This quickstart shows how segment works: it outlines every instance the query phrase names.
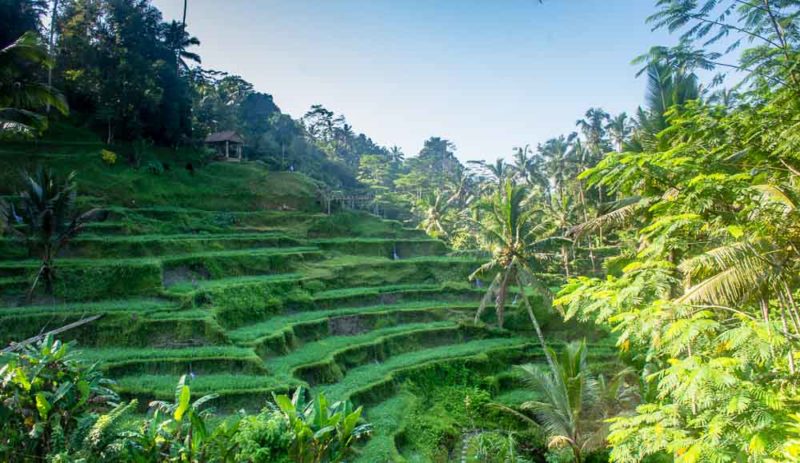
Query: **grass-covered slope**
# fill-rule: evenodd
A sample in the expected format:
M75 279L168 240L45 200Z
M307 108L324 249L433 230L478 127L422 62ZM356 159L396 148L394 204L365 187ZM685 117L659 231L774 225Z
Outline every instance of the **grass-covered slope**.
M143 154L138 168L132 168L127 159L132 147L107 148L97 141L82 139L71 143L44 140L34 143L3 143L0 147L0 195L13 195L20 185L19 172L23 169L31 170L39 166L47 166L58 172L77 171L80 190L84 201L97 205L113 205L137 208L151 206L176 206L211 211L245 211L280 208L307 211L315 209L315 182L300 173L282 172L269 172L262 163L198 162L198 152L189 150L149 149ZM110 166L101 159L102 149L110 149L118 155L116 163Z
M406 426L400 416L403 408L416 399L399 386L409 379L455 369L471 377L489 377L516 362L540 359L538 344L529 333L494 329L471 322L484 290L466 279L482 262L475 257L450 255L443 243L396 223L361 213L323 214L315 209L315 183L299 174L269 172L260 164L215 163L195 168L194 175L184 168L186 153L165 151L150 153L151 159L172 165L160 175L123 165L107 166L100 159L101 145L90 142L48 144L0 146L0 193L12 195L18 168L44 162L58 170L78 169L82 204L105 207L110 213L106 222L92 224L59 255L54 298L38 294L33 305L25 305L23 295L38 266L18 240L0 239L0 342L5 345L91 316L101 318L61 334L64 339L77 341L87 358L98 363L116 382L120 394L141 399L170 398L179 375L189 374L194 394L216 393L218 409L260 408L273 392L285 392L302 384L335 400L348 398L368 407L367 418L375 424L374 438L362 449L361 461L398 461L403 458L394 441ZM546 312L537 307L543 322L547 322Z

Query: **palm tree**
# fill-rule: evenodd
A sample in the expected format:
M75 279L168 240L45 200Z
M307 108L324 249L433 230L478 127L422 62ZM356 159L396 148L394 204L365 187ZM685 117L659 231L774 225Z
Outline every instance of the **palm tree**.
M638 108L635 120L636 126L632 134L632 145L638 151L658 151L660 147L666 147L666 141L657 139L656 135L668 127L668 123L665 114L672 107L682 105L688 101L697 99L700 95L698 77L694 74L666 59L657 49L646 56L638 58L636 62L649 60L647 65L638 72L637 76L647 74L646 109Z
M609 114L600 108L590 108L585 114L584 119L576 121L576 126L579 127L584 136L588 147L592 155L596 157L601 155L604 150L605 124L609 118Z
M577 463L581 463L585 454L589 451L603 447L607 431L607 426L604 421L609 417L605 406L609 403L606 398L619 399L624 390L624 378L627 370L617 374L609 382L602 377L594 377L589 370L587 359L588 350L585 341L575 341L566 345L560 355L547 347L552 362L547 370L533 364L528 364L517 367L523 380L539 400L527 401L520 406L521 411L529 411L533 413L535 421L525 415L502 406L498 406L532 424L543 428L549 439L548 446L552 448L570 447Z
M475 317L477 323L490 300L494 299L498 326L503 328L506 302L510 287L515 284L522 293L521 299L525 303L529 316L543 347L546 343L539 324L524 290L531 285L549 295L549 290L538 281L531 266L535 262L549 259L549 256L540 250L550 238L536 240L543 231L539 210L532 208L527 202L528 195L526 190L507 179L502 187L495 192L488 203L482 204L485 211L481 220L474 223L482 240L492 255L490 260L473 272L469 279L474 279L481 275L494 274L493 280L481 302Z
M421 217L420 226L429 236L447 238L449 235L446 223L446 215L448 211L448 202L444 195L440 191L436 191L433 195L426 197L420 198L415 207L415 212Z
M697 306L729 307L736 308L746 307L750 304L760 309L760 315L768 333L771 333L773 322L772 305L779 307L784 337L790 339L800 335L800 317L792 291L796 278L796 269L791 265L798 252L779 237L754 236L738 242L727 243L681 262L679 268L685 276L685 293L676 300L681 303ZM787 362L792 375L796 370L794 355L791 348L787 355Z
M605 129L609 134L614 144L615 150L622 153L623 147L631 133L632 129L630 122L626 113L622 112L616 116L610 118L608 122L605 126Z
M571 159L576 165L578 173L582 172L593 163L593 157L589 149L584 146L580 139L575 139L571 146L569 154ZM576 187L584 222L589 222L589 214L585 188L582 180L578 179ZM596 271L596 260L594 254L593 247L590 240L589 247L589 256L591 261L593 274ZM566 228L563 223L558 226L562 233L566 233ZM603 202L602 191L598 191L598 202ZM569 268L565 260L565 267L566 275L569 276ZM567 206L561 208L563 213ZM565 254L562 246L562 255L566 255Z
M471 164L475 165L479 173L489 180L488 188L493 189L498 189L502 187L503 183L513 175L514 171L513 167L509 166L502 158L498 158L493 165L484 161L467 161Z
M527 172L528 183L531 187L535 187L539 189L543 192L545 199L549 201L550 195L550 183L547 171L545 159L538 153L536 153L528 159L528 174Z
M168 48L175 54L178 67L186 70L190 67L187 61L192 61L198 64L202 63L199 55L195 53L187 51L189 47L200 45L200 40L186 32L185 23L181 23L176 21L173 21L165 26L164 35L164 40Z
M455 172L453 179L446 179L447 186L450 193L450 197L447 201L447 206L451 206L455 205L459 210L465 208L473 200L474 194L474 175L467 169L461 168Z
M514 149L513 160L512 169L516 178L528 184L530 183L529 175L530 171L529 167L531 160L531 156L528 154L531 152L529 144L522 147L518 147Z
M37 253L41 260L41 264L28 292L29 301L40 279L44 279L47 293L52 294L55 275L54 268L54 260L59 251L73 238L82 231L88 222L104 217L105 211L96 208L81 214L74 213L77 190L74 171L63 179L50 171L41 168L33 175L23 174L25 189L19 194L21 198L21 218L17 216L16 209L10 204L3 204L0 208L0 214L6 223L12 223L18 218L26 225L25 230L21 231L14 226L7 228L14 234L26 240L32 253Z
M47 117L37 112L39 109L51 106L63 114L68 114L67 102L61 94L48 85L33 80L36 67L52 68L53 63L37 35L32 32L27 32L11 44L0 50L0 133L11 133L31 135L47 128Z
M541 155L545 160L544 165L545 169L551 180L554 187L558 194L559 199L563 198L567 180L572 177L574 169L570 160L569 151L571 143L575 137L574 134L569 137L561 136L547 140L543 145L539 145L538 150Z
M391 162L397 164L401 164L403 161L405 156L401 148L397 146L392 146L389 150L389 157Z
M575 209L572 204L572 198L569 194L559 198L553 198L550 202L545 205L545 210L544 218L553 233L560 238L557 240L560 245L560 255L565 275L568 279L571 275L570 268L569 247L574 244L568 237L574 225L574 215Z

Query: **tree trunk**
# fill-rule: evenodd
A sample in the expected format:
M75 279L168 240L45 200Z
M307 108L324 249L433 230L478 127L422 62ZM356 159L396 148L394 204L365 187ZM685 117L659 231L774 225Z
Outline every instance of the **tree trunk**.
M579 195L583 212L584 219L584 223L588 223L588 213L586 203L585 194L582 182L579 182L578 185L580 195ZM587 240L589 248L589 255L592 267L592 273L596 275L597 271L596 262L593 250L593 245L591 239Z
M555 363L551 357L542 331L537 319L536 318L527 296L524 292L524 287L518 275L517 276L517 284L523 292L523 302L524 302L531 321L541 345L546 359L552 371L556 371Z
M498 327L503 329L504 321L504 311L505 301L507 297L508 288L509 282L513 268L507 268L499 289L498 294L496 300L496 311Z
M582 462L582 458L580 450L577 445L577 444L571 446L575 459L575 463L580 463Z
M788 363L790 374L795 375L795 364L793 355L792 344L790 336L787 322L783 305L781 305L781 314L783 333L786 338L789 345L789 350L787 356Z
M55 64L54 42L56 21L57 19L57 11L59 0L54 0L52 12L51 17L51 22L49 34L49 42L48 44L49 48L48 52L50 56L51 60L53 60L52 66L48 66L48 86L52 91L52 84L53 68ZM51 106L49 102L48 102L46 106L46 110L49 115Z

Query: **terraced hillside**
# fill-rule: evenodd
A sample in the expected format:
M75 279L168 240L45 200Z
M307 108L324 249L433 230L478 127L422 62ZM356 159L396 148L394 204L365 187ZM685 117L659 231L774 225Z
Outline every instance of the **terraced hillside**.
M21 290L28 282L37 262L24 258L18 243L6 239L0 243L4 258L0 265L3 306L0 310L0 341L4 344L33 336L44 330L99 315L97 320L61 334L64 338L77 340L86 356L97 361L118 384L119 391L125 396L147 400L172 396L179 375L191 374L194 392L220 394L216 406L224 410L260 408L272 393L306 385L336 399L349 398L372 407L368 413L377 419L375 437L366 450L385 453L394 451L391 438L402 426L385 415L400 398L394 395L397 384L421 371L452 363L486 373L538 354L533 338L470 323L483 290L468 283L467 277L481 262L474 257L450 256L443 243L392 222L357 214L334 216L288 212L220 212L167 208L113 209L110 218L73 242L59 261L55 302L43 299L35 306L21 306ZM341 222L350 221L354 234L341 233Z
M0 238L0 343L6 345L77 321L93 320L58 335L63 339L75 340L86 357L96 361L117 383L120 394L144 404L153 398L171 398L179 375L189 374L194 394L217 393L216 408L224 412L244 408L257 411L274 392L289 391L302 384L333 399L350 399L367 407L367 419L374 424L374 434L361 453L361 461L401 461L404 414L415 399L400 387L405 380L457 371L479 378L500 378L495 389L499 399L513 399L519 386L507 372L511 364L541 360L538 344L529 332L497 329L471 322L485 288L466 279L482 262L477 256L452 254L443 243L398 223L359 213L320 214L309 207L292 206L262 209L247 201L248 211L214 210L156 205L133 207L113 206L117 194L102 188L98 197L82 196L82 202L103 204L110 214L105 221L91 224L58 258L55 296L37 295L32 304L24 304L24 294L38 265L19 242ZM297 196L294 204L308 205L307 192ZM304 189L305 180L283 179ZM550 325L554 343L561 338ZM156 183L148 191L161 191Z

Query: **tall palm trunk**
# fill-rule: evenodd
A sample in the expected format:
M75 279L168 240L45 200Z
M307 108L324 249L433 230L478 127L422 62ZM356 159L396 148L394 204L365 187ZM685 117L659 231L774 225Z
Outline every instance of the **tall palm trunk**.
M589 222L584 189L583 186L583 182L578 183L579 192L579 196L581 203L584 219L584 223ZM592 267L592 273L595 274L597 273L596 261L594 253L593 245L591 240L588 240L589 250L589 255Z
M507 267L497 294L496 301L496 311L498 327L503 329L504 321L505 301L507 300L508 288L513 271L513 267Z
M552 371L556 371L555 363L550 355L543 333L525 292L525 287L522 283L518 274L516 280L518 286L523 293L522 298L526 306L527 311L532 324L533 325L547 361Z

